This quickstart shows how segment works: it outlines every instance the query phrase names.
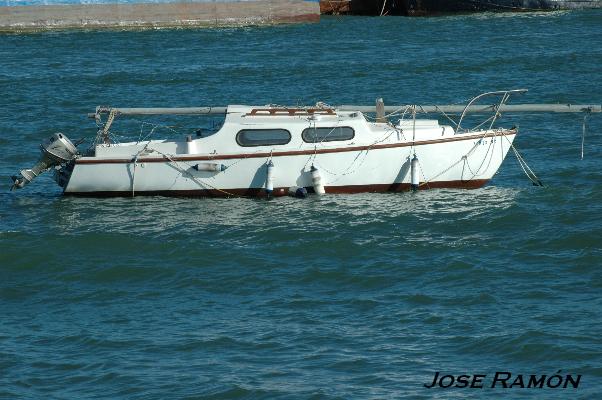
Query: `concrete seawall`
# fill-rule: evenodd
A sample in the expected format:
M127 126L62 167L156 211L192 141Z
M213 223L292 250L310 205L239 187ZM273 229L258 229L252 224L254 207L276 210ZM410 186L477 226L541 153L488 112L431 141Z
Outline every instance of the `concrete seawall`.
M0 32L36 31L58 29L87 28L91 29L104 28L150 28L173 27L254 25L301 22L314 22L319 20L320 11L318 2L301 0L257 0L251 1L216 2L141 3L119 4L85 4L63 5L9 6L0 7Z

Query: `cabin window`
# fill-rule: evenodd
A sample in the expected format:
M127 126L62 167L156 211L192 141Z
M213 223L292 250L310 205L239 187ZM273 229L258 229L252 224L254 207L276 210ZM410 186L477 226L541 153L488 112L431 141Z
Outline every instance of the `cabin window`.
M317 128L307 128L303 130L302 134L302 138L305 142L312 143L320 142L341 141L350 140L354 138L354 129L350 127L319 127Z
M236 139L237 143L241 146L247 147L256 146L283 145L289 143L291 139L291 135L289 131L284 129L245 129L238 132Z

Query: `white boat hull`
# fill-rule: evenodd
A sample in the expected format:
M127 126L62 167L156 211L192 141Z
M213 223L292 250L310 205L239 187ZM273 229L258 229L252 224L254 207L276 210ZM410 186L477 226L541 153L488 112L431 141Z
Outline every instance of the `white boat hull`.
M348 144L344 147L290 148L266 151L260 149L253 153L203 154L160 154L155 152L145 156L133 157L83 157L76 160L70 177L64 189L65 194L88 196L122 196L145 195L188 196L264 196L267 170L266 165L270 158L274 164L274 195L286 195L290 186L304 187L312 192L312 178L310 170L312 163L319 171L327 193L347 193L401 191L410 189L410 161L414 154L419 158L420 189L437 188L477 188L486 184L499 169L516 135L516 130L492 130L459 134L412 142L403 140L366 145ZM227 167L223 172L196 171L193 167L200 163L219 163Z

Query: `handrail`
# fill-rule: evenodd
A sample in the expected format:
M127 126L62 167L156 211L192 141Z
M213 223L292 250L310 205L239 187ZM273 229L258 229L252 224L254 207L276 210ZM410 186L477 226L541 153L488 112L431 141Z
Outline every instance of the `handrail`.
M491 125L492 126L498 116L499 110L505 103L509 98L511 93L522 94L527 92L527 89L514 89L512 90L486 92L479 95L470 100L463 110L456 128L456 132L459 132L461 128L461 124L466 112L473 103L484 97L502 95L502 98L499 104L494 109L495 114L492 120Z

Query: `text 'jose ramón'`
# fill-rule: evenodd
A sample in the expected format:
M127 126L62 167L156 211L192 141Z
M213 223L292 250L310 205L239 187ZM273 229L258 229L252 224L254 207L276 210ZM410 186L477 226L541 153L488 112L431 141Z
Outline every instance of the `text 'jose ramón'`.
M578 389L582 375L562 374L561 369L552 375L543 374L545 375L531 374L527 375L521 374L514 375L510 372L496 372L489 382L487 374L465 374L461 375L447 374L443 374L439 371L435 372L432 382L422 385L428 389L435 388L474 388L478 389L487 388L501 388L505 389L526 388L560 388L564 389L571 388Z

